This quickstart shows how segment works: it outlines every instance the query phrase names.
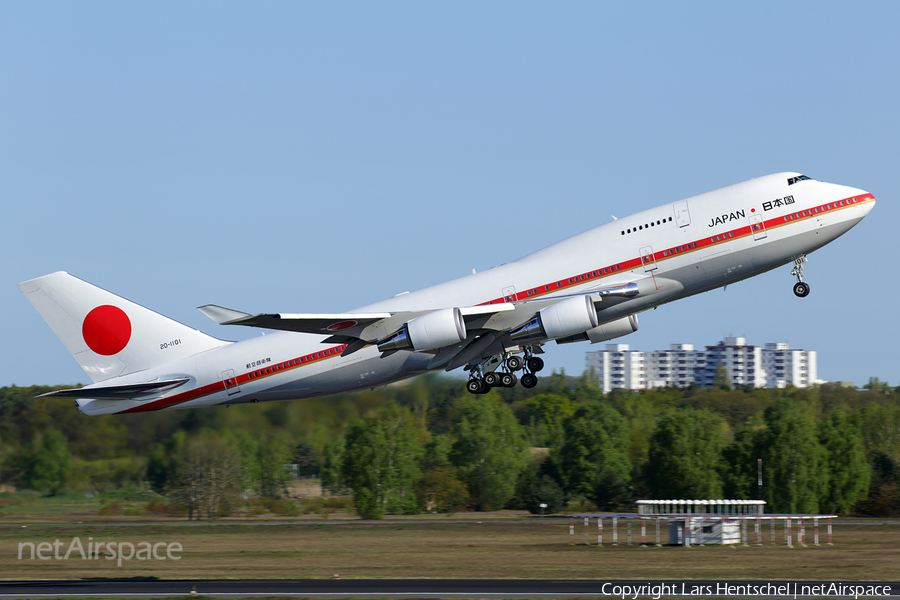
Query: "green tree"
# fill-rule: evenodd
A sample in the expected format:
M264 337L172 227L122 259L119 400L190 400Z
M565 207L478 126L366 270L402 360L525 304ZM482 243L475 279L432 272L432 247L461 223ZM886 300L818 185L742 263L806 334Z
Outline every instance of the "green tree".
M177 431L165 442L154 445L149 452L148 457L146 477L151 489L160 494L164 494L178 471L178 460L181 455L187 434L183 431Z
M217 518L228 514L240 493L241 471L240 457L236 449L224 439L208 434L203 434L187 439L180 449L177 459L178 470L170 480L168 492L176 509L186 511L191 521L196 513L198 519L205 515L207 519Z
M632 477L642 473L649 456L650 439L657 426L660 412L659 407L653 405L649 396L642 394L629 399L616 409L626 418L629 433L628 456L632 466Z
M560 470L566 491L573 496L581 496L590 499L600 508L613 508L626 499L630 477L631 466L628 460L629 434L627 424L623 416L607 402L594 402L579 408L564 424L564 444L557 450L553 448L554 458Z
M423 470L428 470L441 467L452 467L450 456L453 446L453 438L448 434L437 434L431 436L429 440L425 445L424 454L421 463Z
M556 394L539 394L524 402L524 418L528 421L529 436L535 446L544 447L561 444L562 438L562 425L566 418L572 415L576 409L576 405L566 397Z
M301 442L295 446L293 453L293 458L294 462L297 466L297 473L299 477L314 477L319 474L321 466L321 458L312 445L305 442Z
M35 437L29 447L21 453L20 460L23 487L55 495L64 485L69 471L70 463L70 455L68 450L66 437L55 429L51 428Z
M548 455L542 459L536 457L526 469L522 472L516 485L515 495L508 505L510 508L527 510L533 514L552 514L560 511L565 504L566 500L565 492L556 480L547 472L552 470L553 465L552 460ZM547 505L542 509L540 504Z
M818 441L815 421L790 398L779 398L763 413L767 428L762 435L760 444L764 471L764 495L770 510L779 513L812 513L818 511L827 480L824 468L824 450Z
M283 497L286 493L286 485L290 477L287 467L292 461L294 448L289 437L286 432L282 431L268 436L258 442L256 455L255 468L253 475L255 491L262 497L277 499Z
M760 441L765 425L760 415L735 432L733 441L726 446L723 452L724 469L723 474L723 485L724 497L740 499L764 499L759 497L760 493L758 485L758 460L761 456Z
M420 493L422 504L427 512L451 512L465 504L469 496L466 486L457 477L456 469L451 466L438 466L425 471L421 477L420 486Z
M462 480L467 486L474 502L479 510L501 509L514 494L517 478L530 459L523 429L516 420L510 408L499 400L494 393L482 396L464 396L454 403L460 417L452 431L455 442L450 456Z
M878 392L885 394L890 394L892 388L887 381L882 381L877 377L870 377L867 384L862 387L865 389L870 390Z
M900 402L895 401L887 404L871 403L862 408L858 415L859 422L863 433L865 451L870 455L879 452L891 457L895 461L900 462Z
M872 479L867 497L857 504L861 514L878 517L895 517L900 516L900 468L891 457L881 451L877 451L869 457L872 474Z
M333 494L340 494L343 490L343 486L344 478L342 473L343 469L344 437L340 436L325 444L322 454L323 458L321 470L321 482L323 491Z
M350 427L346 435L346 444L343 456L342 474L347 484L353 491L354 504L360 516L365 519L381 519L386 513L403 514L415 514L418 509L416 486L421 475L418 462L423 452L423 445L420 439L421 430L417 419L406 409L392 406Z
M720 498L722 494L722 481L720 475L723 450L728 443L728 427L724 419L707 411L685 407L668 412L660 421L650 441L647 469L647 482L653 498Z
M526 509L532 514L551 514L558 513L565 505L565 495L564 491L555 480L547 475L540 475L529 488L526 500ZM542 508L540 504L544 504L547 506Z
M825 450L827 483L824 487L825 493L820 504L828 505L830 511L849 513L855 504L866 496L871 478L871 469L864 452L862 435L858 427L849 421L843 410L833 410L820 427L820 441Z
M713 387L724 390L729 391L733 389L731 378L729 376L727 368L724 362L719 362L717 365L713 381Z

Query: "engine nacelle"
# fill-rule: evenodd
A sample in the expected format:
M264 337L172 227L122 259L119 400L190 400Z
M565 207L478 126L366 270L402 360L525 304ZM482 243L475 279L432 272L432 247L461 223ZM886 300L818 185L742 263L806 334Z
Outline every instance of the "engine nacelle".
M605 323L586 332L587 338L592 344L601 342L624 336L637 331L639 326L637 314L634 314L611 322Z
M562 338L585 332L598 326L597 314L592 301L588 296L576 296L556 303L540 310L534 318L510 335L511 339L515 341L524 341L532 339L553 339Z
M454 307L434 311L413 319L406 323L400 330L387 340L378 345L379 351L383 352L401 350L427 351L441 348L463 341L466 337L466 330L464 321L460 310Z
M593 343L605 341L624 336L637 331L638 327L638 320L637 315L631 315L601 325L585 332L556 340L558 344L562 344L586 341Z

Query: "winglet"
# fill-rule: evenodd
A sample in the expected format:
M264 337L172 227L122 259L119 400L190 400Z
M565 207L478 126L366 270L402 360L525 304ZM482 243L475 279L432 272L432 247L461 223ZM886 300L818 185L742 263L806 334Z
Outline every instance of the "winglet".
M230 324L247 318L253 316L251 314L211 304L199 307L198 310L211 319L221 325Z

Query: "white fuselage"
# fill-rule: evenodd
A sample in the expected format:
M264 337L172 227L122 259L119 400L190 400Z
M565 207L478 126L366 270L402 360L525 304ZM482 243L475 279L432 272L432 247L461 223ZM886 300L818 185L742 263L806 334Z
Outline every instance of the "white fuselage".
M631 215L600 226L543 249L514 262L367 306L352 312L419 311L493 303L514 303L516 309L502 314L507 328L526 323L539 309L564 296L635 282L641 292L635 297L598 305L598 317L603 324L668 302L732 283L784 265L829 243L853 227L873 208L874 196L858 189L806 179L789 185L788 180L798 174L784 173L766 176ZM435 368L433 353L402 351L384 356L372 345L343 357L341 344L323 344L324 336L281 331L213 349L162 367L151 373L143 372L120 378L123 383L145 381L152 377L191 377L190 383L151 400L79 400L80 409L87 414L102 414L304 398L354 390L395 381Z

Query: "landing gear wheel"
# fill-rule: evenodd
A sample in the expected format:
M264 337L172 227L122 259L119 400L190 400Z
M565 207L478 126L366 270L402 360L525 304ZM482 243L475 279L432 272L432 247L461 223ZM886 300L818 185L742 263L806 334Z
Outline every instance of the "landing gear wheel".
M521 381L522 386L526 388L533 388L537 385L538 381L537 376L531 373L527 373L522 376Z
M810 289L803 273L803 266L808 260L804 254L793 261L794 268L792 270L790 274L797 277L797 282L792 289L797 297L806 297L809 293Z
M510 373L503 373L500 377L500 382L503 387L511 388L515 386L517 382L517 378L514 374Z
M484 383L488 386L497 386L500 382L500 374L494 372L490 372L485 374L483 379Z
M481 394L486 392L487 387L482 379L475 378L468 380L466 386L468 392L474 394Z
M507 368L511 371L516 371L522 369L523 365L523 362L521 358L517 356L510 356L506 361Z
M544 362L541 358L537 357L532 357L527 360L527 368L531 371L536 373L544 368ZM524 377L523 379L523 386L524 384Z

